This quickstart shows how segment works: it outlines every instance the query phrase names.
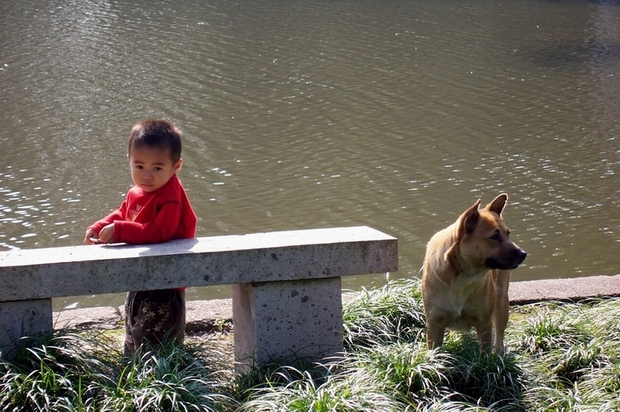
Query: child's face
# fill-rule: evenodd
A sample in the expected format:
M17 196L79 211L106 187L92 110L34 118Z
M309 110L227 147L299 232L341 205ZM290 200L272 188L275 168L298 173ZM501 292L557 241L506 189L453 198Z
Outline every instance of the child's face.
M134 183L146 192L153 192L164 186L177 171L181 168L182 160L180 160L176 163L173 162L170 156L169 150L141 146L139 147L132 147L128 155L131 171L131 176Z

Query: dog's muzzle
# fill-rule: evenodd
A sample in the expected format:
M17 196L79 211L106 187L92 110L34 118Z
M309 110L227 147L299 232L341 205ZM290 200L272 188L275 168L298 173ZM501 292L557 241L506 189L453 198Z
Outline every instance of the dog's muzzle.
M504 259L490 258L486 259L485 266L490 269L508 270L515 269L526 259L527 253L521 249L517 249L512 253Z

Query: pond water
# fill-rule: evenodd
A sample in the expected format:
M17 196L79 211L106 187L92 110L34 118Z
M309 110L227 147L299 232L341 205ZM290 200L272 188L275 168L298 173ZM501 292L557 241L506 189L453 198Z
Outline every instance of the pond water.
M620 264L619 124L620 114L620 6L617 1L465 0L258 0L114 0L91 2L75 0L3 0L0 11L0 250L81 244L85 227L118 206L131 182L126 160L126 139L132 124L145 117L162 117L173 121L184 131L184 165L180 175L199 217L199 236L366 224L399 238L400 269L390 279L418 276L427 240L480 197L485 203L501 192L508 192L510 205L504 214L514 238L529 254L523 266L513 272L513 280L617 274ZM56 308L122 303L122 295L72 297L54 302ZM345 289L382 285L386 274L344 278ZM190 300L229 296L228 288L190 288Z

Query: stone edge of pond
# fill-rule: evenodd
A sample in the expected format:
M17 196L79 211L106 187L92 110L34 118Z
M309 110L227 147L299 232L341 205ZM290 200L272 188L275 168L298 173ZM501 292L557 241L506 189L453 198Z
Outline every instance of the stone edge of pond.
M510 285L509 297L512 305L520 305L546 301L576 302L591 299L620 296L620 274L615 275L599 275L584 277L553 279L528 281L512 282Z
M616 275L600 275L583 277L511 282L509 296L512 305L520 305L546 301L575 302L590 299L620 296L620 274ZM55 328L92 328L111 329L118 328L123 322L123 308L103 307L80 308L54 312L54 322ZM232 319L232 299L213 299L215 300L193 301L187 301L187 329L193 331L210 330L214 322Z

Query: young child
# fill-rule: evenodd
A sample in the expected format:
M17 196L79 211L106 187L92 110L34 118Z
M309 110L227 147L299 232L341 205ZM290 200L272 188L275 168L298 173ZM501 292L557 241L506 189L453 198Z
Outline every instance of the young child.
M183 187L176 174L183 164L181 157L181 132L176 126L165 120L148 119L136 124L131 130L128 143L128 159L134 185L128 192L119 209L88 227L83 242L88 244L121 242L131 244L162 243L173 239L194 238L196 231L197 219ZM185 288L129 292L125 301L126 323L125 349L128 354L137 351L144 341L154 344L165 342L182 344L184 339L185 317Z

